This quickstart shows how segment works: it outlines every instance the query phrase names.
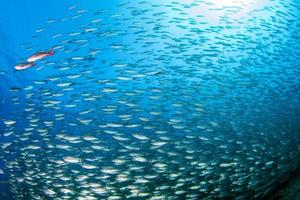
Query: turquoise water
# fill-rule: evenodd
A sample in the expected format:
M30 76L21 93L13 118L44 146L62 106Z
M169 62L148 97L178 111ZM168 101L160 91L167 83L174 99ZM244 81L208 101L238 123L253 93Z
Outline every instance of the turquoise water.
M163 199L261 199L267 196L298 167L299 156L300 104L300 50L300 2L293 0L272 1L268 0L235 0L122 1L102 2L94 0L86 1L2 1L0 11L0 138L0 199L7 199ZM34 61L34 66L17 71L14 66L26 62L29 57L41 51L45 54L44 58ZM54 55L46 54L53 47Z

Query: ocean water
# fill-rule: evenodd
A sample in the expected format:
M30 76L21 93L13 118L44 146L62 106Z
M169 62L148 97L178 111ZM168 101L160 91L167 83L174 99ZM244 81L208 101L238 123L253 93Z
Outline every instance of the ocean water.
M80 1L0 0L0 15L0 175L0 199L106 199L111 200L124 199L167 200L262 199L267 197L299 167L300 141L300 2L296 0L172 0L102 1L98 0ZM23 70L14 69L21 63L32 66ZM34 63L26 63L31 55ZM50 56L49 49L55 52Z

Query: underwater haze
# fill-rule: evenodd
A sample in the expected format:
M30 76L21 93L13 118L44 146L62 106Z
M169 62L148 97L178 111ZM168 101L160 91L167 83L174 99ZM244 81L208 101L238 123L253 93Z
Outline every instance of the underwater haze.
M300 151L300 0L139 0L135 1L121 0L110 1L90 0L59 1L15 0L8 1L0 0L0 200L34 199L109 200L129 199L136 200L209 200L222 199L251 200L267 198L299 167Z

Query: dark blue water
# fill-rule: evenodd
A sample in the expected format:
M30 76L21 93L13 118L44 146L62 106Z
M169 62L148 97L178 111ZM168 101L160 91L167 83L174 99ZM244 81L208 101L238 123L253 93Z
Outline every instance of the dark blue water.
M1 1L0 16L0 120L1 140L0 181L1 199L216 199L261 199L267 196L299 166L300 92L300 35L299 2L295 0L253 0L245 1L235 0L213 1L199 0L157 1L126 1L102 2L94 0L88 1ZM15 68L23 63L33 65L23 71ZM29 64L27 59L32 56L45 56ZM52 47L54 55L48 53Z

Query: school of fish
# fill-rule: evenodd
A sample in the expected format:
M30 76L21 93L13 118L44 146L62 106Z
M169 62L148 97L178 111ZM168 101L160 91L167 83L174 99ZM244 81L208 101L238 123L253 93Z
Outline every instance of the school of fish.
M300 95L299 91L300 85L300 20L299 16L300 6L292 1L282 0L276 1L266 0L260 5L255 5L256 0L244 1L231 1L220 6L216 1L201 0L157 1L141 0L119 3L117 7L110 9L93 8L87 9L74 5L68 8L68 17L48 19L44 27L36 29L34 40L21 45L27 52L25 60L14 67L19 71L14 75L21 79L28 79L26 83L10 88L12 107L9 115L0 118L1 126L1 160L4 164L0 176L8 176L9 193L0 193L0 199L56 199L95 200L99 199L116 200L131 199L144 200L255 199L263 199L294 170L299 166L300 150ZM48 46L38 46L41 37L48 37L53 42ZM55 33L56 26L70 27L69 23L75 28ZM37 74L26 78L27 73ZM48 53L39 50L51 49Z

